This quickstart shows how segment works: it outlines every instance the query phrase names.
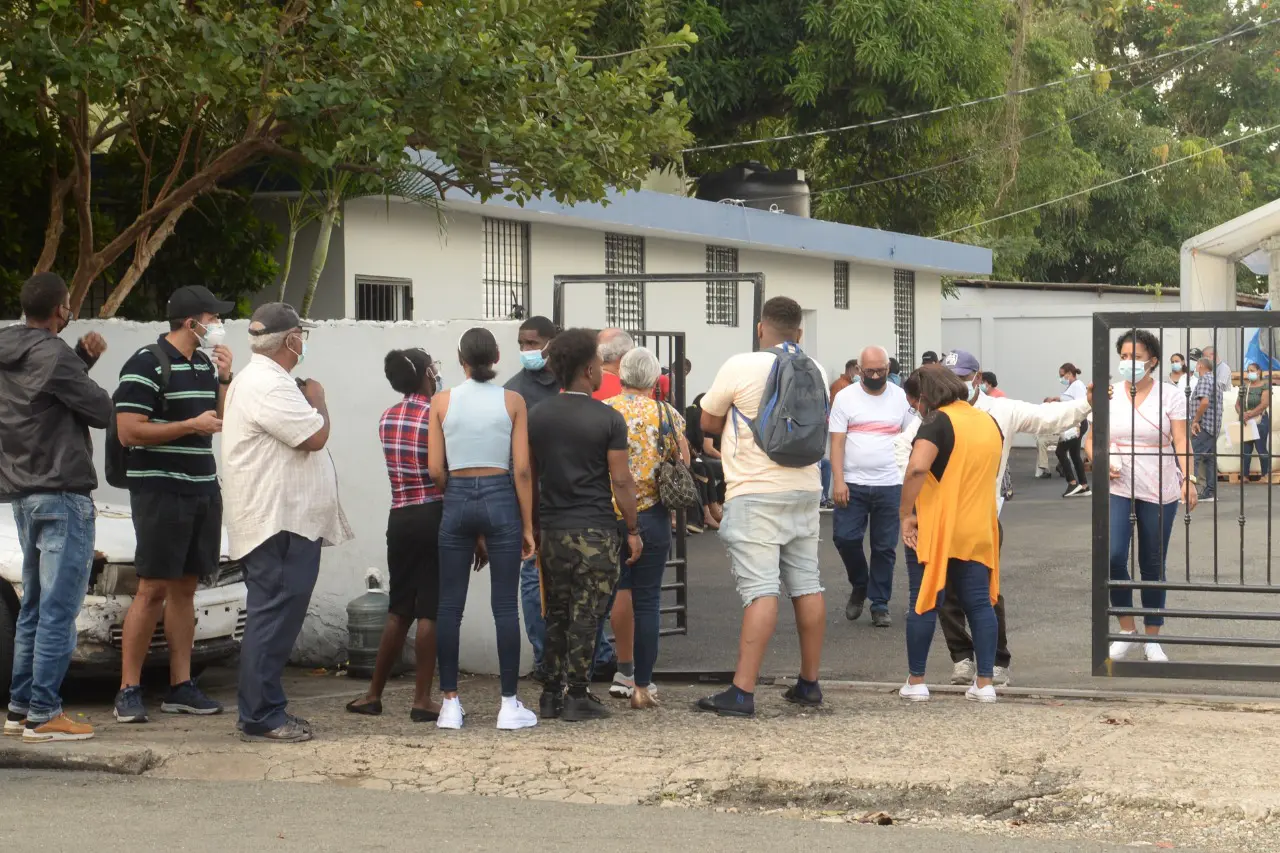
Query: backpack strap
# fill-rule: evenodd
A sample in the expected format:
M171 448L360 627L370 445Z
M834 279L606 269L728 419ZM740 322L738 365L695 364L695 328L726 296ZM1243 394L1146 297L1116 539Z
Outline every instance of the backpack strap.
M169 356L158 343L149 345L142 348L153 355L158 362L159 374L159 407L155 415L163 418L166 408L166 400L165 396L172 372L172 365Z

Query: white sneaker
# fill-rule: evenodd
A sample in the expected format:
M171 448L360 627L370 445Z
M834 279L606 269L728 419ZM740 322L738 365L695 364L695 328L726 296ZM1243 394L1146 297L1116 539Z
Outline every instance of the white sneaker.
M908 682L899 690L899 697L910 702L922 702L929 701L930 697L930 693L926 684L922 683L918 684L912 684Z
M1132 651L1136 643L1125 641L1113 641L1109 647L1109 656L1111 660L1122 660ZM1136 631L1122 631L1121 634L1136 635Z
M454 698L447 698L443 700L441 710L437 722L437 727L444 729L462 729L464 714L459 698Z
M532 711L524 707L517 697L503 697L497 720L497 729L502 730L518 730L533 727L538 724L537 715Z
M961 685L972 684L976 675L976 664L972 658L967 658L954 663L953 673L951 677L951 684L956 685Z
M611 697L622 699L629 698L633 695L635 687L635 682L633 677L624 676L621 672L616 672L614 676L608 692Z
M979 688L975 683L966 691L965 698L970 701L985 703L993 703L997 702L997 694L994 685Z
M1009 685L1010 681L1010 671L1009 667L995 666L993 670L993 682L995 686L1005 687Z
M1169 658L1158 643L1148 643L1144 645L1144 651L1145 659L1150 662L1169 662Z

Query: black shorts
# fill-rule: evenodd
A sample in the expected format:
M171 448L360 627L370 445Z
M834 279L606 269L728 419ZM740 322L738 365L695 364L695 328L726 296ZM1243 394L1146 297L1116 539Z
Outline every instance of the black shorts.
M438 548L438 539L443 511L443 500L392 509L389 516L387 532L387 559L390 577L389 612L405 618L436 620L440 594L440 578Z
M220 559L222 532L222 503L220 494L204 495L189 495L158 491L130 491L130 500L136 543L134 562L138 577L159 580L175 580L191 575L206 579L212 577Z

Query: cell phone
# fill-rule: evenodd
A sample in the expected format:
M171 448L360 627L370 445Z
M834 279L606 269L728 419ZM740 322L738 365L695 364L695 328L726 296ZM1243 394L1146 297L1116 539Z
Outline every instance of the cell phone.
M295 382L300 390L305 390L306 382L307 380L300 378L295 378Z

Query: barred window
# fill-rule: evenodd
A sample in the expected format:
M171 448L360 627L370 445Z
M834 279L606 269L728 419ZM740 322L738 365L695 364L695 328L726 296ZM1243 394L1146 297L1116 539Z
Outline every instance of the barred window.
M834 261L834 308L847 310L849 306L849 263L845 261Z
M897 340L897 356L903 370L909 370L915 366L914 348L915 344L915 271L894 269L894 313L895 333Z
M738 326L738 282L732 281L710 282L706 282L706 321L707 325ZM718 273L735 273L739 271L739 254L736 248L707 245L706 250L706 271Z
M643 283L606 282L606 325L632 330L643 330L645 326L645 291ZM608 233L605 237L605 274L641 274L645 272L645 241L643 237Z
M529 314L530 296L529 227L527 223L486 217L483 221L484 237L484 265L485 317L491 319L522 319Z
M382 321L412 320L412 280L405 278L395 278L357 275L355 279L357 294L357 320Z

